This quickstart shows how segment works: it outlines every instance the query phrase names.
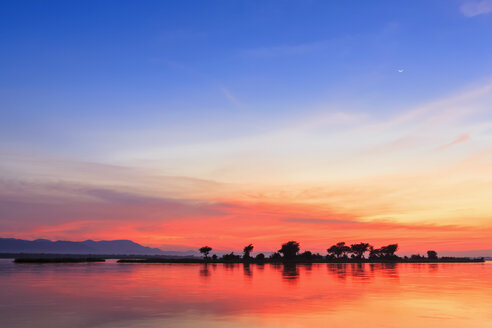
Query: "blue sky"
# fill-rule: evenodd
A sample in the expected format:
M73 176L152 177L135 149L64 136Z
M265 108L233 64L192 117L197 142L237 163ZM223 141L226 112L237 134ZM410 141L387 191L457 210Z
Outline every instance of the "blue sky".
M466 17L461 9L466 1L351 1L349 6L345 1L146 1L15 1L2 3L1 20L2 40L0 88L3 118L1 125L3 143L21 145L35 144L48 151L72 148L59 138L77 138L73 134L78 130L122 130L133 127L175 129L181 127L189 131L204 123L212 125L210 133L224 135L243 133L251 129L268 129L270 124L299 116L301 111L316 111L317 107L327 105L348 111L361 110L380 115L401 111L411 106L487 78L492 71L492 22L490 13Z

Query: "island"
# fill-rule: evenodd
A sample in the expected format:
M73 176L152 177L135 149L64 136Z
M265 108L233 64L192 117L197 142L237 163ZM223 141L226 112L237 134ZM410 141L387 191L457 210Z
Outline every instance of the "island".
M216 254L210 255L212 248L208 246L203 246L198 250L205 256L202 258L179 258L147 257L119 259L117 263L256 263L260 264L269 263L370 263L473 263L486 261L483 257L478 258L462 257L439 257L436 251L430 250L426 252L426 256L418 254L401 257L395 254L398 249L398 244L391 244L377 248L367 243L360 243L348 245L344 242L340 242L327 248L327 255L305 251L300 254L300 244L295 241L290 241L283 244L279 250L271 253L268 257L264 253L260 253L253 257L251 254L255 246L251 244L244 247L242 256L233 252L218 257ZM364 256L367 252L368 256Z

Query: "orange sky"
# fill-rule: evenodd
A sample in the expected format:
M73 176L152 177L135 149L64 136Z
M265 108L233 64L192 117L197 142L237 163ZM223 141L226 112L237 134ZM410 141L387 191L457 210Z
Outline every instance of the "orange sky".
M348 243L366 241L377 246L387 243L399 242L401 252L424 252L429 249L444 250L492 249L490 238L492 231L492 144L487 134L492 125L486 121L470 120L484 113L491 98L492 83L457 91L449 96L417 106L395 116L376 118L364 113L310 114L297 121L265 133L227 140L205 141L159 148L122 148L88 159L37 152L7 151L2 154L0 185L0 231L2 237L59 239L70 240L130 239L141 244L172 250L194 249L207 244L218 250L241 250L244 245L254 243L256 251L274 251L285 241L298 240L303 248L322 252L335 242L344 241Z

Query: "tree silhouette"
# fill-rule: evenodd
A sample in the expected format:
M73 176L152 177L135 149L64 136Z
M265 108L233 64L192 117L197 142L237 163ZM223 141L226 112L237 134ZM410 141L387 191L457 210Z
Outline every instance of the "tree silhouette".
M332 245L331 247L327 249L327 252L331 255L335 257L340 257L338 256L342 253L339 252L339 247L338 249L337 245Z
M237 262L240 260L240 255L235 255L234 252L229 253L231 254L225 254L222 256L222 260L226 261L230 261Z
M250 258L250 254L252 251L254 247L252 244L247 245L249 246L245 246L243 251L244 255L243 257L244 259L248 259Z
M342 258L342 257L346 256L347 253L351 251L351 249L350 247L345 245L345 242L340 242L335 245L334 245L327 249L327 251L328 253L333 255L338 258Z
M209 252L213 249L212 248L208 246L203 246L205 247L201 247L199 250L200 253L204 254L205 259L209 258L208 257Z
M265 255L262 253L260 253L256 255L256 260L262 261L265 260Z
M304 261L312 261L314 256L313 255L311 251L306 251L298 255L298 259L299 258Z
M298 242L294 241L290 241L282 245L282 247L278 252L283 254L283 257L286 259L293 259L299 251L300 250L300 246Z
M366 243L361 243L357 244L352 244L351 247L351 252L354 253L355 257L360 259L363 258L364 258L364 253L368 251L370 246L370 244Z
M430 250L426 252L428 253L427 254L429 259L433 259L434 260L438 258L437 253L436 251Z
M282 257L279 252L274 252L276 253L272 253L269 258L274 261L277 261L281 260Z
M396 252L398 248L398 244L389 244L391 245L383 246L380 249L380 253L381 253L383 257L388 257L386 258L394 257L395 255L394 253Z
M374 248L374 246L370 246L369 249L369 259L371 259L378 258L381 254L381 250L379 249Z

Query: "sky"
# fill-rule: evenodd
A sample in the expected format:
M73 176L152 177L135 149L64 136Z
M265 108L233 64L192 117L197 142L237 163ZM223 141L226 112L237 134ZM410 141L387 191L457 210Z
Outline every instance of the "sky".
M368 242L377 246L397 241L402 252L453 251L492 249L492 14L492 0L331 1L184 1L2 1L0 10L0 236L25 239L80 240L130 239L141 244L168 250L195 249L206 244L217 250L238 250L252 242L256 251L276 250L283 241L298 240L302 248L322 252L337 241Z

